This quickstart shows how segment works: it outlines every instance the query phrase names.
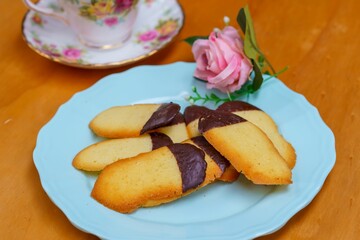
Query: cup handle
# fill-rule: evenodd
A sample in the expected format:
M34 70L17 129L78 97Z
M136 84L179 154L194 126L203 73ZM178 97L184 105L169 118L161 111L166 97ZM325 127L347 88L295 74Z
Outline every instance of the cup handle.
M56 18L62 21L68 25L70 24L66 18L66 16L62 13L56 12L50 8L42 7L35 4L29 0L23 0L24 3L29 9L42 14Z

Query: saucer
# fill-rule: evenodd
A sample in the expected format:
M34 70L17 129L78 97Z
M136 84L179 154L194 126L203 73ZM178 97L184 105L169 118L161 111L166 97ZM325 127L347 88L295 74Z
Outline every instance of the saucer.
M42 56L53 61L74 67L85 68L108 68L126 65L141 60L154 54L169 44L178 34L183 26L184 16L181 6L176 0L140 0L138 17L133 28L132 35L124 44L121 48L105 50L93 49L83 45L69 27L64 23L54 18L37 13L31 10L27 12L23 19L22 28L23 37L29 47ZM52 8L55 11L62 11L56 0L42 0L37 3L41 6Z

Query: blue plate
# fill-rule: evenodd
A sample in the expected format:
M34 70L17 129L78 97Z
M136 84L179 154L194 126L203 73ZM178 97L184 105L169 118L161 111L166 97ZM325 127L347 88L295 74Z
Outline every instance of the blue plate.
M194 80L192 76L196 64L179 62L173 64L158 66L143 66L134 68L122 73L107 76L88 89L74 95L68 102L61 106L53 118L40 130L33 156L35 164L40 176L43 188L52 200L65 214L75 227L104 239L192 239L196 240L227 239L250 239L273 232L279 229L296 213L310 203L321 188L335 161L335 142L333 134L322 120L317 110L301 95L290 90L280 81L274 78L266 82L258 93L248 98L249 102L261 108L273 117L283 135L295 147L297 154L297 163L293 171L293 185L279 187L255 185L241 177L239 181L229 184L219 182L208 186L188 196L173 202L156 207L140 209L131 214L122 214L106 208L91 198L90 193L97 176L77 170L72 166L73 157L85 147L100 140L88 129L88 122L101 111L115 105L124 105L136 103L155 103L172 101L180 104L184 110L188 104L183 97L191 93L191 86L196 85L200 92L205 93L205 83Z

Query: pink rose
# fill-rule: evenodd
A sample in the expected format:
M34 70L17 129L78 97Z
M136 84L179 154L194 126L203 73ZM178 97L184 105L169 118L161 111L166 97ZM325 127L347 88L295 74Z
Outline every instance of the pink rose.
M194 76L200 79L207 81L207 89L215 88L225 93L232 92L240 89L243 84L247 81L252 70L252 65L250 61L244 53L242 40L236 29L230 26L226 26L222 31L216 32L212 32L207 40L203 39L199 39L194 42L192 49L196 63L196 68Z
M158 36L158 32L155 30L150 30L146 32L140 35L139 34L139 39L141 42L145 42L150 41L154 39Z
M117 13L121 13L122 11L130 9L134 3L134 1L132 0L116 0L115 3L115 12Z
M109 26L110 27L114 26L114 25L118 24L118 18L116 17L109 17L111 18L106 18L104 21L105 25Z
M81 50L74 48L68 48L64 50L63 51L63 55L68 59L72 60L76 60L80 58L81 56Z

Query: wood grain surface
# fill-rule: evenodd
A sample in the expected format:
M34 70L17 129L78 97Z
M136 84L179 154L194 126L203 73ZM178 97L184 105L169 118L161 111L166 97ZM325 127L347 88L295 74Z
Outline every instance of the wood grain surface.
M359 122L360 106L359 102L360 64L360 0L304 0L300 1L282 0L258 0L249 1L259 44L273 64L278 69L289 65L289 70L279 77L288 87L304 95L310 103L317 107L323 119L335 134L337 157L336 164L319 193L311 203L289 220L287 224L274 233L258 239L360 239L360 145ZM177 61L193 61L190 47L181 40L191 35L206 35L215 27L223 27L222 19L225 14L234 21L238 10L248 2L240 0L206 1L180 0L185 13L185 25L175 42L157 54L138 63L130 66L104 70L85 70L64 66L50 61L33 52L23 41L21 31L21 22L26 10L21 1L0 1L1 14L0 61L0 149L1 156L0 167L0 239L97 239L96 237L76 229L52 202L42 189L37 171L33 163L32 153L35 147L37 135L42 126L50 120L61 104L65 103L72 95L89 87L103 77L109 74L123 71L134 66L146 64L156 65L170 63Z

